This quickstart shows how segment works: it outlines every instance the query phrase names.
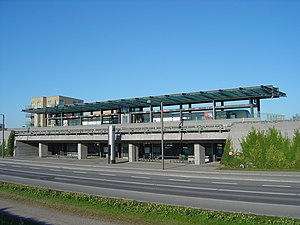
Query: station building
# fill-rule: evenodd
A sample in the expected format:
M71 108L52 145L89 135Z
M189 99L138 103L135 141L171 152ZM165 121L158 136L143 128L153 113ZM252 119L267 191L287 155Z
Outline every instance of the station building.
M44 96L40 97L30 98L30 104L27 108L35 109L49 107L61 106L73 104L80 104L84 103L84 101L80 99L71 98L63 96L53 96L47 97ZM30 113L32 114L26 114L26 117L30 119L26 124L27 127L42 127L47 126L46 123L47 125L46 115L44 114Z
M176 160L183 155L185 160L197 164L218 160L221 158L226 140L230 134L233 126L238 123L259 122L266 115L261 112L262 100L284 97L287 95L271 85L256 86L172 94L85 103L79 99L67 98L61 103L59 98L55 100L57 104L46 104L40 105L34 104L21 111L26 112L29 118L43 118L33 122L25 129L16 129L16 146L15 157L30 156L38 156L42 157L54 155L56 156L77 157L81 159L89 157L106 157L108 153L108 125L114 125L116 132L116 156L122 158L126 158L131 162L139 160L147 161L160 160L161 154L161 140L163 135L164 141L164 154L166 159ZM284 116L274 115L266 117L272 120L283 120ZM50 102L47 97L42 97L44 103Z

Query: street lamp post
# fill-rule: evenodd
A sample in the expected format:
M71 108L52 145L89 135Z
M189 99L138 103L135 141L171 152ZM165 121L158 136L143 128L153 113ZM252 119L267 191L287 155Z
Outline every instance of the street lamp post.
M164 131L163 116L163 102L161 102L161 146L162 162L162 170L164 170Z
M3 120L2 125L2 158L4 158L4 150L5 146L4 141L4 127L5 115L4 114L0 114L1 115Z
M161 148L162 164L162 170L164 170L164 131L163 116L163 103L161 100L161 119L160 117L161 121ZM152 112L151 111L152 111L151 100L149 100L148 99L147 104L150 104L150 118L150 122L152 122L151 120L152 116Z

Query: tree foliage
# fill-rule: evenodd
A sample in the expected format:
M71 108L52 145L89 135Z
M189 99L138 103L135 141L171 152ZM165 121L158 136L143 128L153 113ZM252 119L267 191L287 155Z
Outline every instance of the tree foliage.
M9 156L13 156L14 148L15 135L14 132L11 132L8 139L6 149L6 155Z
M291 140L287 137L282 136L281 132L280 132L274 128L270 128L266 131L267 132L253 129L241 142L242 153L234 153L229 156L229 152L225 148L221 163L226 166L234 167L238 167L239 165L243 165L246 167L252 167L266 169L285 169L300 168L300 134L299 130L295 130L293 139ZM233 151L231 146L226 148ZM229 141L227 145L231 145L231 141ZM234 164L231 162L235 162Z
M0 144L0 155L2 158L2 154L3 152L5 156L5 147L6 145L4 140L4 143ZM4 145L4 149L3 151L3 147Z

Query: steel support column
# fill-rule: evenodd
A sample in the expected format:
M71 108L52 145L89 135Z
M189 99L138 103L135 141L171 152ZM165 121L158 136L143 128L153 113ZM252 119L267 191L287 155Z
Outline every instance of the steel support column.
M251 98L249 99L250 109L250 117L253 118L254 118L254 111L253 98Z
M212 116L214 121L216 118L216 103L213 99L213 111Z

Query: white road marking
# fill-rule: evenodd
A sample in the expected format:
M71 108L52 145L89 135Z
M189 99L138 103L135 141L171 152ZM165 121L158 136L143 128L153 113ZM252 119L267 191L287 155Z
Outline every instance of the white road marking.
M55 169L49 169L50 171L61 172L63 170Z
M202 187L188 186L177 185L165 184L148 183L140 182L127 181L117 180L113 180L97 178L81 177L75 176L63 175L44 173L30 171L26 171L27 173L34 174L53 176L60 177L60 179L68 178L70 179L74 178L77 179L79 178L83 180L101 181L106 182L118 183L131 184L139 185L152 186L159 187L178 188L196 190L207 190L211 191L228 192L229 192L252 193L257 194L278 195L289 196L300 196L300 193L289 193L269 192L257 191L237 190L229 189L209 188ZM20 172L19 170L7 169L6 168L2 171L7 171ZM0 176L2 175L1 173Z
M291 186L281 185L263 185L261 186L268 187L272 187L285 188L291 188Z
M185 182L190 182L190 180L174 179L169 179L167 180L172 181Z
M144 179L150 179L150 177L146 177L138 176L131 176L131 178Z
M263 176L276 177L289 177L296 178L294 177L300 178L300 175L290 174L276 174L258 173L252 173L246 174L251 177L254 176L262 177L264 178L250 178L238 177L240 178L232 177L229 178L220 176L216 177L207 176L211 174L216 175L216 174L221 175L244 176L244 173L230 172L225 172L219 173L221 172L203 171L193 171L193 175L181 175L175 174L177 175L167 174L158 174L152 171L156 171L156 169L143 168L144 171L150 171L152 172L141 172L141 174L146 175L154 175L168 177L172 176L173 177L189 178L202 179L222 180L239 181L255 181L287 183L295 183L299 184L300 180L289 180L267 179ZM48 168L54 166L52 165L57 165L64 169L75 169L74 164L49 162L43 162L43 165L37 164L41 167L45 167ZM36 161L24 160L19 160L15 159L11 160L3 161L2 162L0 158L0 165L4 166L8 164L14 163L24 165L24 166L28 165L32 165ZM99 168L107 169L107 166L82 165L82 167L88 168L89 171L99 172ZM127 171L115 171L118 173L131 173L133 172ZM172 170L174 172L191 173L188 171L184 171ZM136 170L136 168L132 168L126 167L126 170ZM116 170L120 168L114 167L110 169ZM140 173L135 171L136 174Z
M237 185L237 183L221 182L210 182L214 184L218 184L231 185Z
M107 176L117 176L115 174L111 174L101 173L98 175Z
M11 167L20 168L21 166L16 165L12 165Z
M241 190L225 189L218 189L219 191L230 192L245 193L261 194L277 195L295 196L299 195L295 193L285 193L275 192L271 192L255 191Z
M31 169L40 170L40 168L38 167L28 167Z
M82 174L86 174L88 172L78 171L71 171L74 173Z

